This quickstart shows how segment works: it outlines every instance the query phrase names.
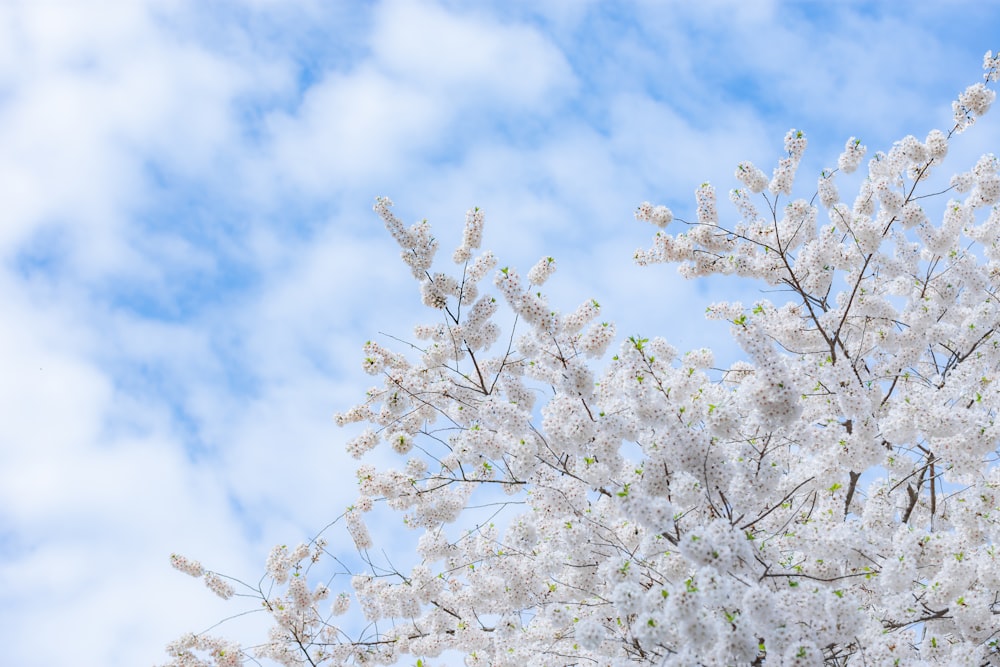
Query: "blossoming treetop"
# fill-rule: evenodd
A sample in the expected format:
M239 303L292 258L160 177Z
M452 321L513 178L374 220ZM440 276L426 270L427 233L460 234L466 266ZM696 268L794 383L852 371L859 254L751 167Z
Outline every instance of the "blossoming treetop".
M807 138L793 129L771 178L748 161L736 166L735 218L721 222L713 186L698 188L696 220L679 220L665 207L643 203L635 217L660 226L649 249L635 252L639 264L676 263L688 278L727 273L765 281L786 299L710 305L708 317L729 321L747 360L718 370L708 349L681 354L662 338L629 337L605 363L616 332L591 299L566 315L553 309L540 289L555 269L554 258L543 258L524 277L480 248L484 213L470 210L451 273L434 270L437 242L425 221L406 228L382 197L374 208L400 247L435 321L415 330L417 354L400 353L373 342L365 344L365 369L383 383L337 420L369 426L347 449L358 458L379 445L394 449L398 468L360 465L358 499L341 517L370 568L353 573L349 589L325 601L344 580L331 575L324 541L273 550L260 585L234 584L178 555L173 563L226 598L236 592L258 598L275 622L269 636L244 647L205 635L188 635L169 646L174 665L235 664L250 658L288 664L391 664L412 655L420 666L450 650L461 653L468 665L985 664L1000 655L1000 472L996 454L1000 428L1000 162L991 154L954 176L945 192L927 192L929 180L945 161L950 139L986 112L996 94L980 82L958 96L952 129L904 139L868 158L868 173L852 203L840 197L836 175L859 169L868 152L852 137L835 166L821 172L812 199L791 199ZM382 502L416 535L418 563L405 569L375 565L365 515ZM1000 59L985 54L986 83L997 81ZM925 207L950 195L936 224ZM511 312L509 327L497 322L502 306ZM348 613L352 597L363 620ZM478 521L486 504L493 519Z

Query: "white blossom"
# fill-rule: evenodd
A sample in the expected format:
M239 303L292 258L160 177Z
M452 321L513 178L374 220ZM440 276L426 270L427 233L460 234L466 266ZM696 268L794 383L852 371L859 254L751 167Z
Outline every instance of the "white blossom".
M680 352L663 338L632 333L622 341L593 298L564 312L539 289L553 279L554 259L545 256L524 276L480 248L485 222L479 208L468 212L454 274L432 272L436 242L426 221L405 228L383 197L374 206L418 282L431 319L414 330L420 349L370 342L364 346L362 366L382 383L336 418L338 424L364 423L345 447L357 459L358 501L333 521L329 530L345 528L359 556L351 559L320 541L272 549L261 582L225 578L180 555L170 556L173 567L200 578L222 598L252 596L273 623L268 636L244 647L203 635L187 635L167 647L174 666L270 660L283 664L407 664L457 652L470 665L764 664L768 665L991 664L999 659L996 599L1000 572L1000 468L996 464L1000 427L1000 305L1000 162L990 153L951 179L954 200L942 201L926 182L929 170L945 163L951 133L932 130L924 143L909 135L870 158L857 192L842 200L832 168L822 171L814 192L793 194L806 143L803 132L789 131L770 180L750 162L739 163L728 209L721 212L712 185L698 187L689 224L665 207L642 202L634 216L659 227L650 247L636 252L638 264L675 263L684 276L740 275L768 289L757 303L713 303L705 316L727 322L745 357L723 369L707 347ZM968 87L955 103L954 132L968 128L993 102L998 59L986 53L986 82ZM381 558L368 525L398 520L400 541L412 538L408 564ZM867 148L851 136L836 168L848 174L861 166Z

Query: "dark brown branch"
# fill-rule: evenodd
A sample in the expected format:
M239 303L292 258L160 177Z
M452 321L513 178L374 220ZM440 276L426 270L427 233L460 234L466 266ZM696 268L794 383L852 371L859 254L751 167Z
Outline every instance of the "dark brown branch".
M815 477L809 477L809 478L800 483L783 497L783 499L752 521L740 527L743 531L747 530L770 514L775 510L782 506L786 502L803 486L815 479Z

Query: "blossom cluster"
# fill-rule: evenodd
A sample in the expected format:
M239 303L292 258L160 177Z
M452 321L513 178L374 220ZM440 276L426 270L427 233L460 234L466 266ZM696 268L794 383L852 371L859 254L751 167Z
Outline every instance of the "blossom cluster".
M902 140L868 158L867 175L853 200L843 199L835 178L861 168L868 149L852 136L835 165L819 174L814 198L791 198L806 142L803 132L790 130L771 176L747 161L736 166L735 217L727 221L710 183L697 189L695 221L688 223L664 206L641 203L634 216L659 227L651 247L635 252L639 264L675 263L685 276L738 275L775 288L755 303L711 303L707 317L727 322L746 359L721 369L707 348L681 352L663 338L634 335L616 344L616 331L593 299L562 313L538 289L555 275L556 260L545 256L524 276L480 248L484 216L477 208L468 213L455 275L433 272L436 244L425 221L406 228L382 197L374 209L398 244L435 319L414 331L419 353L398 353L370 341L364 348L364 369L382 382L336 420L366 426L346 447L361 462L357 471L358 499L341 517L361 554L375 546L365 520L378 504L401 515L400 525L413 532L417 563L411 567L375 566L351 574L350 589L331 593L329 578L310 586L311 566L327 557L324 544L276 547L267 559L267 585L249 589L275 619L271 635L256 648L235 648L193 634L170 647L174 665L194 664L196 649L220 664L238 654L288 665L393 664L411 655L423 666L450 650L460 652L468 665L709 665L986 664L1000 657L1000 466L996 465L1000 435L1000 163L990 154L951 180L951 199L943 203L927 191L929 174L945 162L949 140L987 110L995 94L983 83L960 94L952 128ZM210 581L200 564L174 556L175 568ZM399 465L383 469L363 459L379 447ZM996 80L997 60L986 54L987 84ZM506 307L515 328L504 330L495 318ZM354 615L362 631L338 620Z
M229 599L234 593L233 587L221 576L214 572L206 571L203 567L200 562L196 561L175 553L170 556L171 565L178 570L196 578L202 578L206 586L220 597L224 599Z

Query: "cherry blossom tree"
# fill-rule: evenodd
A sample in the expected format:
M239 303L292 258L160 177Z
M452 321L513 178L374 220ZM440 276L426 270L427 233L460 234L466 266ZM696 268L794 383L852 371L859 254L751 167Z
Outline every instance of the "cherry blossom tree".
M752 303L714 303L707 317L728 322L747 359L720 370L706 348L681 354L663 338L619 337L592 299L567 314L553 309L541 290L557 263L546 256L523 276L480 247L485 216L470 210L451 272L434 269L438 242L426 221L406 227L381 197L374 209L398 245L434 318L397 351L371 341L364 346L364 368L381 383L337 420L368 427L346 447L357 458L380 446L400 462L392 469L360 464L357 500L328 530L345 525L365 565L350 569L321 537L295 548L275 547L260 583L243 585L176 554L172 563L223 597L251 596L274 621L269 636L242 647L204 634L184 637L170 645L171 666L276 662L285 665L394 664L406 658L422 667L445 655L462 655L467 665L836 665L993 664L1000 659L1000 422L1000 161L990 154L930 192L953 136L968 129L993 103L1000 58L985 54L985 82L969 86L955 102L952 126L869 155L861 140L850 138L836 164L820 174L811 200L792 197L807 137L792 129L771 178L749 161L736 166L735 213L720 221L715 190L707 183L696 191L696 218L683 221L665 207L642 203L635 217L659 226L650 248L635 253L638 264L676 263L684 276L736 275L765 282L770 298ZM416 563L404 568L377 559L365 516L382 507L398 514L416 542ZM867 157L867 174L851 203L841 198L836 179L859 168ZM933 223L929 211L936 202L942 215Z

